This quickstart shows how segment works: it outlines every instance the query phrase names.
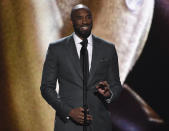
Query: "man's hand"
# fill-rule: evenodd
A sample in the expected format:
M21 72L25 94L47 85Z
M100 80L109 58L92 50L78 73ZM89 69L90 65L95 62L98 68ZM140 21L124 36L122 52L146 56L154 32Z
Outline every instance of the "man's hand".
M105 97L109 97L111 95L109 85L107 82L108 81L102 81L98 83L98 85L96 85L96 88L99 93ZM105 88L103 89L99 87L99 85L103 85Z
M84 124L84 109L81 107L77 108L75 108L70 111L69 116L75 121L80 124ZM87 115L87 121L91 121L92 120L92 116L88 114Z

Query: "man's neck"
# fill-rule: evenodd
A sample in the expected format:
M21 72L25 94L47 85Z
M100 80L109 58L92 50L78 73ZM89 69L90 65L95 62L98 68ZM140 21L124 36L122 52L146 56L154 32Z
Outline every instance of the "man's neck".
M86 37L83 37L79 35L75 32L76 35L82 40L87 39L91 34Z

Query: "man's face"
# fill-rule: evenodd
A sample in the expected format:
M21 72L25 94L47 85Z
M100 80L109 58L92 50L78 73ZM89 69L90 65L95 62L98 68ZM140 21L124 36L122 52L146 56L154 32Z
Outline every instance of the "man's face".
M82 9L75 10L72 15L72 22L75 33L81 38L87 38L90 34L92 29L92 25L93 25L91 12L89 10L85 9L82 8Z

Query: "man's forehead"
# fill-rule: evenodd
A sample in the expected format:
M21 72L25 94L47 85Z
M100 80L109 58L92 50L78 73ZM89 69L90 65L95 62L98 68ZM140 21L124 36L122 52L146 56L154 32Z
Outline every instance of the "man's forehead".
M81 12L85 12L89 14L91 14L91 12L90 11L83 8L79 8L81 9L77 9L73 11L73 14L77 14Z
M77 5L72 8L72 12L71 13L72 15L82 11L86 11L87 13L91 14L91 11L90 10L87 6L80 4L78 5Z

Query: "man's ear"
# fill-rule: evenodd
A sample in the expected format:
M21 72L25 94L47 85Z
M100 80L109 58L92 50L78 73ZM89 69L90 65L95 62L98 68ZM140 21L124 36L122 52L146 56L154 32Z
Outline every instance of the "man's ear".
M72 26L73 24L72 20L71 19L69 22Z

